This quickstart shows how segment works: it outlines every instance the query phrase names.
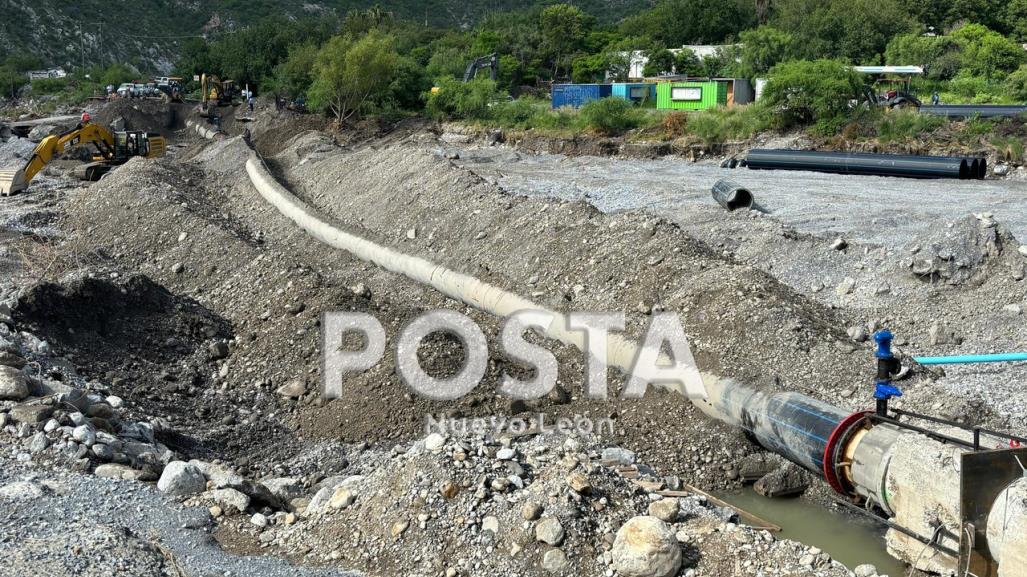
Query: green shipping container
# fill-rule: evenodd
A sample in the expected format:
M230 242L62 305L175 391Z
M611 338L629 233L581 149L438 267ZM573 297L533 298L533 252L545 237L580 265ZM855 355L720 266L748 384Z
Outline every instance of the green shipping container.
M657 84L657 108L667 110L704 110L727 105L727 86L726 82L707 81L705 82L663 82Z

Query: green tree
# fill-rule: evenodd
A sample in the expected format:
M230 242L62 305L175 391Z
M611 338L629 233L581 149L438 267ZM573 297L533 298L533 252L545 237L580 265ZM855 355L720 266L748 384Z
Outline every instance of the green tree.
M0 94L13 100L17 97L19 89L26 84L28 84L27 77L24 73L17 70L12 66L6 63L0 66Z
M1021 102L1027 101L1027 65L1021 65L1017 70L1013 72L1006 78L1005 85L1008 94L1014 99Z
M388 88L396 71L398 57L393 45L394 39L377 31L373 31L356 41L348 36L337 36L330 39L319 51L314 67L314 81L309 92L310 104L316 109L331 112L340 123L366 108L380 102L388 96Z
M499 56L499 69L497 79L500 88L512 92L516 91L522 80L522 66L520 61L514 56L507 54L503 54Z
M432 88L432 82L424 68L411 58L401 56L397 58L395 72L387 90L388 94L386 102L389 107L401 110L418 110L423 107L422 94Z
M433 53L426 67L427 72L432 78L437 79L445 77L452 78L462 77L468 63L469 58L466 52L454 47L444 47Z
M589 30L591 20L577 7L567 4L554 4L543 9L540 16L540 27L543 44L551 57L553 78L558 78L561 67L566 71L568 58L580 48Z
M495 82L487 78L477 78L467 83L451 78L444 78L440 84L438 90L428 93L426 107L429 114L436 118L443 119L485 119L489 117L491 104L502 99L504 95L497 87Z
M899 0L776 0L771 24L780 30L786 31L793 36L796 57L808 59L825 58L839 58L859 64L871 64L877 61L879 55L884 53L888 41L898 34L914 31L920 27L910 13L906 3Z
M689 76L703 76L704 70L701 61L694 51L687 49L681 49L675 56L674 67L677 74Z
M674 54L665 48L650 50L647 54L647 62L643 70L643 75L647 77L658 76L672 73L675 65L675 58Z
M777 118L783 126L814 124L818 132L829 133L837 130L848 117L850 101L858 97L862 84L861 77L847 64L839 60L821 60L812 61L791 61L778 64L770 70L768 82L762 95L766 104L781 111Z
M270 87L277 94L283 95L291 99L295 99L306 94L314 79L313 75L319 52L319 48L313 42L290 46L288 58L274 68L273 79Z
M1026 60L1023 48L1015 42L982 25L976 24L969 24L958 29L950 36L962 44L963 69L972 74L991 80L1017 69Z
M761 27L740 33L740 41L742 45L740 57L743 75L747 77L753 77L767 73L773 66L788 59L794 51L794 40L791 34L770 26L761 26Z
M632 54L651 43L648 39L630 37L614 41L610 43L604 48L603 53L605 57L609 77L614 81L619 82L624 82L628 80L630 73Z
M1005 20L1008 24L1011 35L1017 40L1021 42L1027 42L1027 0L1009 0L1006 9L1006 15Z
M719 77L732 77L737 76L736 71L736 62L732 53L719 50L713 55L708 55L702 58L700 64L701 72L699 75L712 78Z
M572 62L572 80L576 83L599 83L605 80L607 68L607 60L605 55L601 53L575 58Z
M174 69L175 76L182 77L187 89L191 85L193 77L214 71L214 64L211 52L211 46L204 38L194 38L185 41L181 46L179 56Z
M93 76L100 87L111 85L116 88L123 83L132 81L138 75L137 71L121 63L117 63L109 66Z
M723 42L729 38L756 24L755 14L751 0L660 0L652 9L628 18L621 23L620 30L626 36L648 37L664 46L673 47L688 44L709 44Z
M918 33L909 33L896 36L888 43L885 54L885 63L895 65L916 65L923 66L928 77L935 80L948 80L954 77L962 66L961 59L962 45L960 41L950 36L924 36Z

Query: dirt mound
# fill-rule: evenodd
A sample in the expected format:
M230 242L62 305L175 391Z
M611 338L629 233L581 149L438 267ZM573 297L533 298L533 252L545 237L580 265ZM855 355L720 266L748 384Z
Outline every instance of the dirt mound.
M115 130L133 130L153 132L169 137L174 131L182 129L185 125L185 121L190 109L190 105L182 103L166 103L159 100L129 99L117 99L100 105L93 113L93 121Z
M1000 264L1003 256L1013 256L1009 264L1023 266L1021 256L1008 248L1020 245L1010 232L987 215L970 215L951 222L938 222L914 240L908 249L912 255L907 264L912 274L923 281L934 283L939 282L955 286L962 285L972 280L980 281Z
M203 404L199 395L210 379L210 361L223 355L233 334L228 323L192 299L176 296L143 274L109 280L84 276L59 283L43 282L25 291L14 311L15 318L49 342L56 351L78 367L82 377L108 382L116 393L152 414L175 413L181 405ZM201 450L183 437L168 441L177 448Z

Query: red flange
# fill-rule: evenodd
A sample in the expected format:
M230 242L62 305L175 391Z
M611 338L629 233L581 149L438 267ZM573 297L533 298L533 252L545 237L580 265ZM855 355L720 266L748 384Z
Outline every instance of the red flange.
M849 495L850 491L845 486L839 476L835 465L841 444L850 437L849 432L874 411L861 411L844 418L832 432L826 445L823 460L824 476L829 485L837 492L844 495Z

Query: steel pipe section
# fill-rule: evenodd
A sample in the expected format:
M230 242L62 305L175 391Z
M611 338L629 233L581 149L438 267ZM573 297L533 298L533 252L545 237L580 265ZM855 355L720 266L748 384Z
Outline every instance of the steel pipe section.
M940 178L967 179L983 179L987 169L986 161L982 159L953 157L941 157L843 152L828 152L787 150L755 149L749 151L746 158L747 167L754 170L799 170L854 175L870 175L929 179Z
M982 118L1005 117L1015 117L1027 113L1027 106L1017 105L937 105L935 106L921 106L919 110L921 113L954 118L967 118L978 117Z
M709 386L708 414L745 430L758 443L823 478L834 489L846 498L883 511L893 524L885 536L888 549L893 556L927 572L951 575L956 571L959 560L953 553L961 549L961 454L967 449L955 444L946 444L909 429L873 420L871 412L850 412L795 392L762 392L726 378ZM1008 488L990 509L988 545L995 559L1001 559L1000 577L1024 577L1027 552L1027 479ZM951 436L967 435L965 430L944 431ZM937 548L924 543L931 540Z

